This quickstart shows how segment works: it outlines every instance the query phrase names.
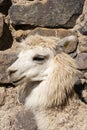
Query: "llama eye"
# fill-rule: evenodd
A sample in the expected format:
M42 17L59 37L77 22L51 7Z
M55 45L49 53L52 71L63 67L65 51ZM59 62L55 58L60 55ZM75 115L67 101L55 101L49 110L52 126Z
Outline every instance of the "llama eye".
M44 61L45 60L45 56L41 55L36 55L38 56L33 57L33 61L38 61L39 62L40 61Z

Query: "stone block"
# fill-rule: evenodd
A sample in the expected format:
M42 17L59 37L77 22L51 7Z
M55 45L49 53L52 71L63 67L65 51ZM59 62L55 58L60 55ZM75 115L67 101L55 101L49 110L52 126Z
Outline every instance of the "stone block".
M29 1L28 3L14 4L12 5L9 11L9 15L11 20L13 24L18 25L29 25L45 27L67 27L65 28L73 27L75 24L77 18L81 13L83 8L84 0L54 0L55 1L51 0L45 0L45 2L41 1Z
M78 68L81 70L86 70L87 68L87 53L81 53L77 55L76 59L77 65L78 63Z
M22 111L17 114L16 119L15 126L16 130L37 130L37 127L34 115L33 114L30 110L26 111Z
M4 87L0 87L0 105L1 107L4 103L6 93L5 92L5 88Z
M79 40L78 49L82 52L83 52L87 53L87 36L80 36Z
M6 72L8 67L14 62L17 58L16 52L10 51L12 52L7 51L9 52L6 51L4 52L0 52L0 83L9 83L7 72Z

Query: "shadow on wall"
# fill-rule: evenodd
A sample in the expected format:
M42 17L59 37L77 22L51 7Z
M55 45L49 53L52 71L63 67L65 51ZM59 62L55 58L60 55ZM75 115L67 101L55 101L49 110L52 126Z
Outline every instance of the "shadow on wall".
M80 100L87 104L87 91L86 93L87 87L87 83L82 84L81 81L82 80L77 80L79 81L75 84L74 89L77 94L79 98L80 99L82 99ZM85 95L83 94L85 91Z
M1 0L0 8L0 12L6 15L8 15L8 10L12 4L11 0L3 0L3 3Z
M4 50L8 49L12 46L13 40L11 33L7 24L5 23L4 22L3 34L1 38L0 39L0 50Z

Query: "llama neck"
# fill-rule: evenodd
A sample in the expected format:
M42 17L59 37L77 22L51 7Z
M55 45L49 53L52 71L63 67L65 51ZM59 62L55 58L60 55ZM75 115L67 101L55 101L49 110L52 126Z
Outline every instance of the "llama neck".
M25 102L25 106L29 108L29 107L32 108L38 108L36 107L43 108L49 108L60 107L64 106L70 102L73 101L73 100L76 96L74 90L73 91L74 81L73 76L68 75L70 76L69 77L70 81L67 81L69 79L63 79L61 74L61 76L52 76L52 74L50 78L49 76L46 81L38 82L33 82L29 84L28 83L27 90L28 90L27 93L27 97ZM67 82L67 84L65 83ZM29 94L28 92L29 90Z
M37 83L33 85L33 82L32 85L30 88L32 88L32 89L28 96L27 97L25 102L25 106L29 108L31 107L32 108L51 108L49 107L53 108L57 107L57 108L65 106L67 104L72 101L76 97L75 94L73 87L75 83L76 75L76 69L73 67L74 65L68 62L68 64L66 63L67 64L59 63L58 61L58 65L56 62L56 64L53 68L51 72L47 78L47 79L41 82L37 82ZM60 58L62 58L61 55ZM62 62L64 60L63 58ZM29 89L29 86L28 87Z

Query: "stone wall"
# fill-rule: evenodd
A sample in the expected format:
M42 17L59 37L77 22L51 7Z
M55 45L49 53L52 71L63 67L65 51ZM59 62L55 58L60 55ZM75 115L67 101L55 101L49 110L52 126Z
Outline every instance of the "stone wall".
M87 0L1 0L0 3L0 130L33 130L37 129L36 123L34 119L33 114L29 111L25 111L22 104L19 101L19 92L20 90L17 86L16 88L10 83L9 82L7 77L6 69L16 60L19 49L18 44L20 44L21 39L25 39L27 35L33 35L37 33L44 36L56 36L62 38L66 36L73 35L71 34L77 35L78 39L73 44L73 42L68 45L65 50L65 52L72 56L76 61L78 65L78 69L83 73L79 76L79 80L76 84L76 91L78 94L81 100L87 103Z

